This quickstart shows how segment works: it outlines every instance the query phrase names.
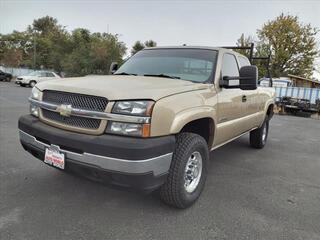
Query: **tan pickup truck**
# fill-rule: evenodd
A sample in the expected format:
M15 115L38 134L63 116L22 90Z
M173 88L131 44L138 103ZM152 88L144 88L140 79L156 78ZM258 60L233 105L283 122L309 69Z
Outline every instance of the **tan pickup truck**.
M196 201L204 188L209 161L209 152L245 134L250 132L250 145L255 148L263 148L267 140L270 120L273 114L273 109L275 93L273 89L257 87L257 68L251 65L247 58L233 51L221 48L182 46L184 47L163 47L144 49L129 59L118 70L116 64L112 65L112 75L104 76L89 76L77 78L68 78L40 83L33 88L30 98L30 115L22 116L19 120L19 133L22 146L33 155L48 164L58 168L84 175L90 178L116 185L150 192L157 189L162 200L168 204L180 208L186 208Z

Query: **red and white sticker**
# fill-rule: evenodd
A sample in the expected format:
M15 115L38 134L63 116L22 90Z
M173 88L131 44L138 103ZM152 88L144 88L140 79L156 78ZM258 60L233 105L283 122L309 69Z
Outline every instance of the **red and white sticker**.
M45 152L45 155L44 162L50 165L54 166L58 168L63 169L65 168L65 158L64 154L59 152L55 150L51 150L50 148L47 148Z

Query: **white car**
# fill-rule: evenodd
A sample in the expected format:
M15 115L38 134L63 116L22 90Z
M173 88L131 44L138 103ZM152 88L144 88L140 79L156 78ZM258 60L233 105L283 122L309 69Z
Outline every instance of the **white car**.
M21 86L27 86L34 87L36 83L42 82L43 81L59 79L61 78L59 75L54 72L48 71L36 71L24 76L18 76L15 82L15 83L20 85Z

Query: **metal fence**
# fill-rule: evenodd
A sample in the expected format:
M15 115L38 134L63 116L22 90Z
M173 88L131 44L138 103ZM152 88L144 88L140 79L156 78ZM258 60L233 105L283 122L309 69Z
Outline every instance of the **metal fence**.
M291 97L301 99L309 99L311 104L315 104L316 100L319 99L320 99L320 88L313 88L293 87L274 87L276 92L276 100L279 101L280 97L286 97L284 96Z
M27 75L32 72L36 70L24 68L16 68L6 67L0 66L0 70L3 70L1 71L6 72L11 74L15 77L23 75Z

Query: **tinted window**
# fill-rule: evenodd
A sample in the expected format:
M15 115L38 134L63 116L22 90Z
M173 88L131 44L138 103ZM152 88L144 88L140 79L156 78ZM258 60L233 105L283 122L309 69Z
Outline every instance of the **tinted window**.
M239 71L235 56L231 54L224 54L223 58L222 67L222 77L225 76L229 76L238 77L239 75Z
M210 79L214 72L217 54L217 51L201 49L155 49L151 50L144 50L139 52L132 57L125 63L123 64L115 74L119 74L123 72L140 75L157 75L162 74L177 77L184 80L188 80L198 82L204 82Z
M238 56L238 57L240 68L244 66L250 66L251 65L249 60L247 58L240 56Z
M46 77L55 77L55 75L54 74L50 72L46 72Z
M46 72L40 72L38 76L42 77L46 77Z

